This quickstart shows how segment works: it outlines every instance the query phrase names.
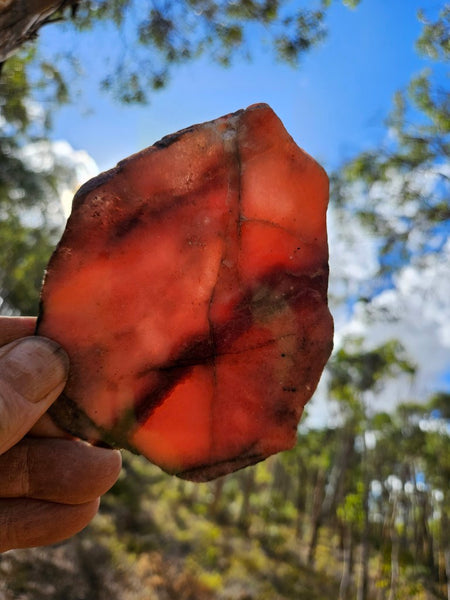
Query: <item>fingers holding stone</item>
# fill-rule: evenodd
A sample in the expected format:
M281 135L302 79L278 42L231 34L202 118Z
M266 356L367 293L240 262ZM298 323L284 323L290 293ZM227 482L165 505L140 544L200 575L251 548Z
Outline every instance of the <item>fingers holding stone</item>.
M38 500L21 498L17 499L0 499L0 553L12 549L48 545L61 541L74 535L83 529L92 519L98 511L99 503L98 498L82 504L72 505L55 503Z
M0 453L0 515L0 552L15 548L22 548L52 544L72 536L85 527L96 514L99 504L99 497L113 485L120 473L121 459L119 452L91 446L83 442L74 440L22 437L33 427L33 435L65 435L53 425L45 413L50 404L59 396L65 384L68 370L68 360L64 351L53 341L38 337L24 337L33 335L35 318L0 318Z
M32 498L66 504L81 504L91 501L106 492L116 481L121 469L121 457L118 451L95 447L80 441L59 439L40 439L26 438L0 457L0 498Z

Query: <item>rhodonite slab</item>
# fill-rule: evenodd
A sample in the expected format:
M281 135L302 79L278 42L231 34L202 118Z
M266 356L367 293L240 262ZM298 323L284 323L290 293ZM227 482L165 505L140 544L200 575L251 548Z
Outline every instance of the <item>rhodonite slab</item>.
M327 305L328 257L326 226L328 179L322 167L296 145L270 107L261 104L179 132L120 162L115 168L89 181L77 192L65 231L50 261L42 288L41 307L36 333L56 340L67 350L72 363L67 387L50 411L55 421L72 434L95 443L101 442L139 452L166 471L192 480L207 480L261 460L295 444L297 427L304 406L313 393L332 348L333 324Z

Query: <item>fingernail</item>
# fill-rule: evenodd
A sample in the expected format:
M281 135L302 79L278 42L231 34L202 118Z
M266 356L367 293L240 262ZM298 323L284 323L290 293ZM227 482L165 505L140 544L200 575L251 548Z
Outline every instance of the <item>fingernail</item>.
M19 339L2 348L2 355L0 363L1 378L5 381L18 393L34 404L44 400L52 393L63 387L67 378L69 366L69 360L65 351L55 342L46 338L35 336Z

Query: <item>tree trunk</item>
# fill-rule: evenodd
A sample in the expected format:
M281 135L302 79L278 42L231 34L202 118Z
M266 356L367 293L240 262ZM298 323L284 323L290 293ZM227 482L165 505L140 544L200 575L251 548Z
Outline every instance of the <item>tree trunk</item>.
M346 430L341 441L340 448L332 467L326 487L325 485L325 471L319 474L324 478L321 482L320 499L315 491L312 526L312 533L308 553L308 565L313 566L315 558L315 551L318 539L319 530L323 522L335 509L340 498L342 497L344 478L355 451L354 449L355 435L353 429ZM316 505L318 500L322 503L318 507Z
M396 594L399 577L399 547L400 545L398 535L396 531L395 525L394 524L392 531L391 561L391 578L390 583L389 596L388 600L395 600L397 596Z
M40 28L49 21L50 17L57 11L71 5L73 12L80 0L0 0L0 63L2 63L9 57L19 49L22 44L31 39L35 38Z
M302 461L299 461L298 466L297 492L296 503L296 536L301 537L303 533L303 526L304 518L306 510L306 492L308 484L308 473Z
M428 494L424 491L419 491L419 505L420 515L419 519L420 533L420 557L422 562L432 571L434 571L433 541L428 522L431 508L429 503Z
M225 482L225 477L220 477L212 483L213 490L212 497L212 501L209 507L209 512L210 516L216 518L218 514L220 506L224 484Z
M240 513L238 521L239 527L245 530L247 530L249 526L250 522L251 495L253 491L255 482L255 469L249 468L241 473L241 479L242 485L241 489L243 495Z
M396 527L397 513L397 499L394 499L392 513L390 533L391 541L391 576L389 594L388 600L395 600L399 576L399 540Z
M445 506L442 507L441 526L441 530L440 534L442 542L441 541L443 555L444 559L444 569L447 585L447 599L450 600L450 545L449 536L450 532L449 521L445 508Z
M344 561L343 570L339 592L339 600L347 600L350 596L350 588L352 580L354 559L353 561L353 531L350 525L347 528L345 541L343 563Z
M322 509L324 516L330 514L336 507L343 495L343 488L344 478L350 465L355 452L355 435L353 429L348 430L350 431L344 432L344 436L341 442L340 449L332 468L326 488L326 494L323 502Z
M322 521L322 510L321 510L324 492L326 474L324 470L320 470L317 475L316 483L314 491L311 521L311 527L312 531L308 549L307 563L310 567L314 564L315 558L315 553L318 540L318 536Z
M447 546L445 550L444 551L445 564L445 568L447 580L447 596L448 600L450 600L450 546Z
M361 565L360 576L357 593L357 600L367 600L368 596L369 578L369 560L370 556L369 539L369 492L370 478L368 470L367 450L364 433L362 437L363 443L362 461L363 479L363 499L362 503L363 509L363 519L364 517L361 544Z

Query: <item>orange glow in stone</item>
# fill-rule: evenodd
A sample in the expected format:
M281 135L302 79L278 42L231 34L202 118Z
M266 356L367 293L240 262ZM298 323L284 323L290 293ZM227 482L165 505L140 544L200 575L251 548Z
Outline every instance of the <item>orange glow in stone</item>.
M239 266L242 277L246 279L251 278L256 279L265 273L271 267L285 270L291 273L300 273L310 267L317 259L318 249L304 242L297 237L276 226L269 223L248 221L243 223L241 229L241 242L242 252Z
M163 403L157 407L144 424L139 427L132 436L132 442L136 448L151 460L162 466L169 465L172 469L178 464L180 469L192 466L209 456L211 452L211 404L214 393L214 382L211 370L203 366L198 366L193 368L187 379L182 381L175 386L165 398Z

